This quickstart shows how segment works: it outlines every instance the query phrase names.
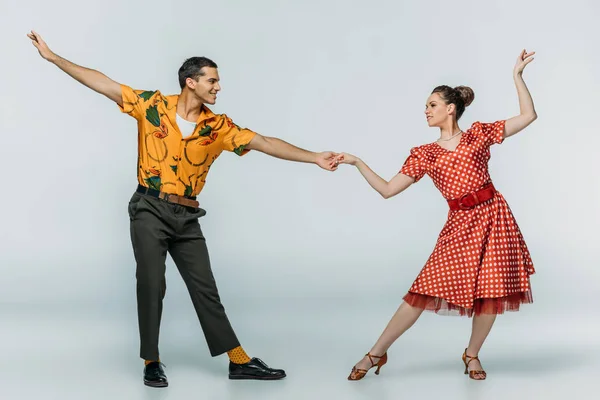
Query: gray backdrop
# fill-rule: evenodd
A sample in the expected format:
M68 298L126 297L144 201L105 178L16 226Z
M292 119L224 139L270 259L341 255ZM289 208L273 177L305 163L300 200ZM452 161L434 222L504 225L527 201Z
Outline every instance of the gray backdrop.
M539 275L534 278L534 290L543 291L542 281L578 286L591 284L598 277L597 228L599 220L598 137L592 125L600 85L593 18L599 7L595 3L573 1L568 10L561 6L531 4L516 6L517 2L373 2L371 6L332 1L213 2L181 1L169 5L144 1L90 3L77 1L15 2L0 30L4 38L2 108L4 164L1 283L0 301L15 302L122 302L131 300L133 260L128 233L127 202L136 185L136 120L119 113L114 103L79 84L40 57L25 35L32 28L41 33L51 48L60 55L136 88L178 93L177 70L186 57L205 54L219 64L223 90L213 111L228 113L238 124L312 150L347 151L358 155L386 179L396 174L412 146L435 140L439 131L426 127L423 105L432 88L439 84L472 86L477 97L459 124L466 130L474 120L493 121L518 114L518 103L512 79L512 67L521 48L538 52L525 74L540 117L532 126L494 149L490 166L493 180L507 198L530 247ZM424 263L446 218L447 206L428 178L396 197L384 202L350 166L330 174L311 165L287 163L255 152L241 158L227 152L218 160L199 199L208 214L202 221L222 293L244 296L260 291L265 296L302 296L342 294L359 290L364 282L402 294Z

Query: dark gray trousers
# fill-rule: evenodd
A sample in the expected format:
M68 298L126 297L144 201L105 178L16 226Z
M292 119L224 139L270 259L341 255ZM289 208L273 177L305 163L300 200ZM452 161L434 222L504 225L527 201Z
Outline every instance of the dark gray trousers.
M129 203L130 229L133 248L136 262L137 304L140 339L140 357L146 360L159 360L158 343L163 300L166 291L165 268L166 253L170 254L186 284L212 356L216 356L239 346L239 342L231 326L221 302L211 269L207 247L197 218L207 214L203 209L195 209L170 203L150 196L134 193Z

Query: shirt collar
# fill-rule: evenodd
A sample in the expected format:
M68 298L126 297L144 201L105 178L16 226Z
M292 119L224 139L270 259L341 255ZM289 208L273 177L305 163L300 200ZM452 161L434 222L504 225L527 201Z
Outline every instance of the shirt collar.
M171 95L166 97L168 105L167 110L168 117L173 121L176 121L176 112L179 95ZM199 124L216 116L205 104L202 104L202 109L198 118L195 124Z

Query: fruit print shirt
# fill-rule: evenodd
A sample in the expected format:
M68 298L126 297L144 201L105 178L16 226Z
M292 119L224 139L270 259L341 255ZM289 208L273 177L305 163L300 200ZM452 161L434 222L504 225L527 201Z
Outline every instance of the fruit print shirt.
M244 148L257 134L249 129L241 128L224 114L215 114L203 104L193 135L183 138L176 121L176 109L179 95L164 96L158 91L135 90L125 85L121 85L123 106L119 109L138 120L138 184L172 194L190 196L197 196L205 185L207 175L213 163L224 150L233 152L240 156L249 152Z

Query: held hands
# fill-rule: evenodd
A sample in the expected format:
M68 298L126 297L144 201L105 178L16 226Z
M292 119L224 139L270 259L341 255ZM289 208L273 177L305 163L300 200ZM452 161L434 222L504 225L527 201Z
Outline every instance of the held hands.
M41 57L50 62L56 56L49 48L40 35L32 30L27 36L31 39L32 43L37 49L40 53Z
M354 165L360 160L356 157L350 154L346 153L323 152L317 154L317 158L316 163L322 168L329 171L334 171L338 169L339 164L347 164Z
M522 75L524 69L530 62L534 60L533 56L536 52L527 53L525 49L519 54L516 64L514 68L514 75L517 76Z
M319 167L329 171L335 171L338 165L333 161L340 154L328 151L326 152L322 152L317 154L316 163Z
M346 153L341 153L334 157L331 161L331 165L335 168L337 168L339 164L343 164L356 165L360 160L359 158L353 155Z

